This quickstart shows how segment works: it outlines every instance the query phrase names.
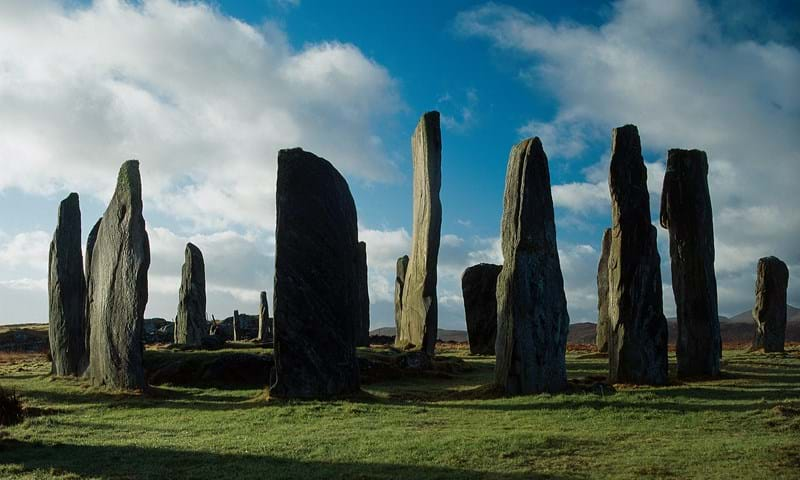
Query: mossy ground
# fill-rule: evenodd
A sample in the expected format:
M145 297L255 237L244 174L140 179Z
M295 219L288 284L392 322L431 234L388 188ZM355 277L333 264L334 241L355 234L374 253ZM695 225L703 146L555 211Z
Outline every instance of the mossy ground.
M485 386L492 378L493 358L467 356L464 350L452 349L443 356L462 358L469 368L417 378L404 378L364 385L365 394L351 399L326 402L266 400L262 389L207 389L161 386L139 396L88 387L82 380L49 378L49 365L43 356L21 356L0 362L0 385L17 390L31 414L23 423L0 431L0 478L303 478L504 479L551 478L799 478L800 466L800 349L794 348L784 355L724 351L724 377L714 381L678 382L663 388L617 386L617 392L609 395L580 394L493 398ZM604 375L607 360L571 352L567 358L570 378Z

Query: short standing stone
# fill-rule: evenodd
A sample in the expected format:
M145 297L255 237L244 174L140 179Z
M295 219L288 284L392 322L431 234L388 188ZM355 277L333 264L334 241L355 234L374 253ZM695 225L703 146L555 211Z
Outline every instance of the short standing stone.
M439 196L441 184L441 150L440 117L438 112L426 112L420 120L412 138L413 188L413 220L412 249L403 291L402 310L401 320L396 339L396 347L420 349L429 354L434 354L438 325L437 270L442 214L441 204Z
M89 285L90 357L89 376L94 384L125 389L142 389L145 385L143 366L143 343L142 339L143 317L148 298L147 274L150 262L149 242L142 213L141 181L138 161L132 160L124 163L120 170L114 195L103 216L92 251L90 280Z
M368 269L367 260L366 243L362 241L358 243L356 251L356 281L358 282L357 291L358 326L357 339L357 346L369 346L370 314L370 304L368 286Z
M394 296L394 307L396 330L395 329L396 335L400 330L400 326L402 318L402 304L403 292L407 270L409 262L409 258L407 255L399 257L396 264L396 274Z
M278 397L321 398L354 393L360 390L359 369L356 348L358 297L354 263L358 239L356 207L346 181L328 161L302 149L280 150L278 157L276 246L275 260L274 325L276 368L270 395Z
M259 330L257 340L260 344L265 344L272 339L272 323L269 316L269 309L267 296L267 292L263 291L260 294L259 324Z
M50 246L48 291L49 295L49 338L52 361L52 373L61 376L68 375L79 376L84 373L88 365L88 352L86 348L86 335L88 331L86 323L86 292L81 245L81 217L78 193L72 193L60 203L58 214L58 223Z
M496 354L495 383L511 394L522 394L561 391L567 385L565 355L569 319L557 247L548 162L539 138L529 138L514 146L510 154L506 178L501 233L504 262L497 284L498 331L495 350Z
M232 337L233 341L238 341L240 336L239 332L240 322L239 314L238 310L234 310L233 314L232 323Z
M668 153L661 203L661 225L669 230L672 274L672 287L675 299L677 315L677 335L676 350L678 377L704 376L717 376L720 372L720 354L721 342L714 261L715 257L712 208L707 179L708 165L705 151L672 149Z
M461 278L462 291L470 350L473 355L494 355L497 329L497 307L496 294L497 278L502 267L497 265L483 263L466 268Z
M175 343L183 344L191 346L201 346L203 337L207 335L206 308L206 287L204 261L202 253L193 243L187 243L185 250L185 261L182 268L182 277L179 295L178 313L175 324Z
M608 338L610 325L608 311L608 294L609 290L608 281L608 261L611 244L611 229L606 229L603 234L600 259L598 265L597 281L598 297L598 314L596 332L596 345L598 352L604 353L608 352Z
M755 305L752 311L752 315L755 323L755 334L753 344L753 349L763 348L765 352L783 352L784 348L787 319L787 293L789 274L787 265L775 256L761 258L758 263L755 296Z

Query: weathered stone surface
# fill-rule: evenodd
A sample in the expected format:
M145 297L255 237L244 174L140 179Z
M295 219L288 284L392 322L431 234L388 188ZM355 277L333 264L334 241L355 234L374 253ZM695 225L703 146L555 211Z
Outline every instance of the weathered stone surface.
M672 278L672 287L676 304L678 332L676 347L678 377L702 376L717 376L720 372L721 343L714 261L715 257L712 208L707 179L708 165L705 151L672 149L668 153L667 165L662 192L660 220L663 227L669 229Z
M606 229L603 235L601 249L601 254L598 265L597 281L598 297L598 314L596 332L596 345L598 352L604 353L608 352L608 341L610 325L608 310L608 294L609 290L608 279L608 261L610 252L612 233L612 229Z
M85 264L84 272L85 276L86 293L85 308L85 320L86 328L85 337L87 356L90 348L91 334L90 335L91 325L89 308L92 303L92 293L89 288L92 270L91 265L92 256L97 237L102 220L102 217L96 221L87 238L85 256L84 260ZM88 365L84 372L84 376L88 376Z
M124 389L140 389L144 387L142 327L144 313L148 298L147 274L150 262L149 242L142 213L141 181L138 161L131 160L124 163L120 170L114 195L103 216L92 251L91 270L89 285L90 357L89 376L94 384Z
M497 282L498 323L497 327L495 383L511 394L521 394L562 391L567 386L565 354L569 320L557 246L548 162L538 137L524 140L513 147L510 154L506 178L501 233L504 263Z
M757 275L755 293L755 303L752 313L755 324L755 334L752 349L758 349L763 348L765 352L780 352L784 351L787 320L787 293L789 274L787 265L777 257L771 256L759 259L757 270Z
M470 351L473 355L494 355L497 330L497 308L496 293L497 279L502 267L498 265L484 263L468 267L461 276L462 290Z
M637 128L631 124L612 130L612 153L609 180L612 210L612 223L611 242L608 263L608 299L609 331L608 346L610 382L661 385L668 381L668 327L663 311L662 282L660 270L660 258L657 247L656 229L651 223L647 182L647 172L641 152L641 146Z
M58 214L58 223L50 246L48 286L49 302L49 338L52 361L52 374L61 376L68 375L79 376L84 373L88 365L86 313L86 288L81 247L81 217L78 193L72 193L60 203Z
M357 282L353 266L358 239L356 207L346 181L328 161L302 149L279 151L278 160L274 325L276 365L270 395L280 397L321 398L357 392L360 388L358 363L356 355L357 315Z
M272 322L269 316L269 309L267 296L267 292L263 291L260 294L259 324L257 341L262 344L265 344L271 341L273 336L272 327Z
M406 255L398 258L396 266L396 274L394 296L394 305L395 321L396 327L395 332L399 332L402 318L402 304L403 292L407 270L409 262L409 257Z
M240 321L239 314L238 310L234 310L232 320L232 337L233 341L239 341L241 336L239 333Z
M177 315L175 325L175 343L191 346L200 346L203 338L207 333L206 310L206 289L204 259L201 250L192 243L187 243L185 250L185 261L182 268L182 274Z
M357 306L358 318L357 346L369 346L370 342L369 338L370 322L370 304L368 288L368 269L367 260L366 243L362 241L357 244L356 255Z
M412 248L403 291L401 319L395 345L400 348L422 349L429 354L434 354L438 325L437 270L442 214L441 204L439 196L441 184L441 148L440 117L439 112L433 111L424 114L420 120L412 138L413 186L413 221Z

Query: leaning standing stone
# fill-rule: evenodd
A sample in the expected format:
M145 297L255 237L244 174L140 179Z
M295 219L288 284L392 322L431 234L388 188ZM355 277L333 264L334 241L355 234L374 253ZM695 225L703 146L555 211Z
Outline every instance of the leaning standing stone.
M355 276L354 260L358 241L357 220L355 205L346 181L328 161L300 148L280 151L278 155L276 247L275 260L275 373L270 394L277 397L322 398L354 393L360 390L358 361L356 355L356 338L358 327L358 282Z
M394 296L394 307L396 329L395 330L396 337L400 331L400 326L402 319L402 301L406 275L409 262L409 258L406 254L405 256L399 257L396 264L396 274Z
M204 261L202 253L193 243L187 243L185 250L185 261L182 268L182 278L179 296L178 312L175 325L175 343L191 346L200 346L207 330L206 317L206 290Z
M441 149L440 118L438 111L424 113L412 137L413 186L413 220L412 249L403 292L401 321L396 340L396 346L408 349L420 349L431 355L434 353L438 326L437 271L442 212L439 195L441 183Z
M140 389L144 387L142 327L144 313L148 298L148 288L147 277L150 261L149 243L142 211L141 183L138 160L131 160L124 163L120 170L114 195L103 216L92 251L90 281L88 287L91 303L89 307L90 335L90 359L89 376L94 384L123 389Z
M560 391L566 387L565 353L569 321L557 246L548 162L538 137L527 139L514 146L510 154L506 178L501 233L504 263L497 282L498 325L497 329L495 383L511 394L522 394Z
M661 203L661 225L669 230L673 289L677 312L677 336L676 351L678 375L682 377L699 376L717 376L720 372L721 339L718 313L717 290L714 263L715 257L712 208L707 180L708 168L706 153L699 150L670 149L668 153L667 168L664 179Z
M264 344L268 343L268 340L272 338L271 324L269 314L269 309L267 296L267 292L263 291L260 294L259 324L259 330L257 340L259 343Z
M761 258L758 263L755 296L755 305L752 311L752 315L755 323L755 335L752 348L757 349L763 348L765 352L783 352L784 348L787 318L787 293L789 274L787 265L775 256Z
M596 345L598 352L604 353L608 352L608 338L610 325L608 311L608 294L609 290L608 281L608 261L611 244L611 229L606 229L603 234L601 250L601 254L598 266L597 280L598 298L598 315L596 331Z
M470 351L473 355L494 355L497 329L497 307L496 294L497 278L502 267L497 265L483 263L466 268L461 278L462 290Z
M78 193L71 193L60 204L58 212L58 223L50 246L48 290L49 296L49 338L52 361L52 374L60 376L81 376L88 365L88 352L86 348L86 292L81 245L81 217Z

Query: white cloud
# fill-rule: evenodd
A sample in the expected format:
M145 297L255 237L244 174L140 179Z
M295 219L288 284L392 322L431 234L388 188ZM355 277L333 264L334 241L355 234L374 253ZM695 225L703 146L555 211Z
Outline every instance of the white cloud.
M0 270L7 272L12 269L19 269L23 268L28 269L41 273L46 273L48 269L49 246L51 241L51 235L43 231L32 231L19 233L7 239L0 237Z
M439 98L437 102L441 110L441 122L443 127L448 130L458 133L464 133L474 127L477 122L476 110L479 102L479 98L475 89L467 89L463 101L456 101L452 95L447 93Z

